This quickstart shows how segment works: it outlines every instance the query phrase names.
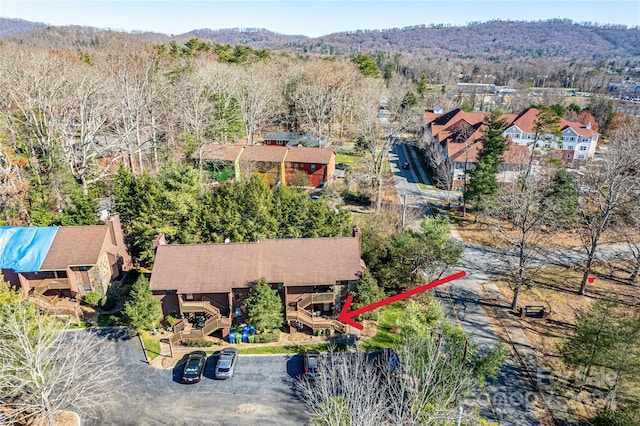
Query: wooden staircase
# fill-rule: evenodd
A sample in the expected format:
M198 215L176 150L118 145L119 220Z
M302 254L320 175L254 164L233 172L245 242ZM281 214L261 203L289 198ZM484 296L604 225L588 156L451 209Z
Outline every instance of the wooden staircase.
M37 308L51 315L66 315L74 317L77 324L81 324L80 317L80 310L77 302L73 302L67 299L61 298L57 295L50 297L45 296L36 291L30 292L31 300L33 301Z
M320 304L335 303L335 293L319 293L307 295L297 301L295 309L288 309L286 313L287 320L297 321L311 328L313 331L320 330L332 329L342 333L346 331L345 325L337 320L316 316L306 309L313 304Z
M184 301L179 297L180 308L183 313L203 312L209 315L205 322L203 327L198 329L189 329L190 325L186 319L182 320L175 324L174 329L174 334L171 338L172 343L185 339L201 339L222 328L226 328L231 327L232 322L231 317L225 317L221 315L220 309L210 303L210 300L206 301Z

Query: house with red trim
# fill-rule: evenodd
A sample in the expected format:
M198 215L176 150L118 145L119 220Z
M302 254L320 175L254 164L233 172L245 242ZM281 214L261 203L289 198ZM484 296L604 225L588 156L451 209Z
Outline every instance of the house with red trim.
M332 149L324 148L313 148L300 146L288 147L284 146L207 144L202 146L192 157L202 169L213 170L219 175L223 170L227 170L227 175L232 176L237 180L246 179L252 174L258 173L269 185L273 186L279 183L292 184L295 175L304 177L306 181L304 186L320 187L334 179L335 171L335 153Z

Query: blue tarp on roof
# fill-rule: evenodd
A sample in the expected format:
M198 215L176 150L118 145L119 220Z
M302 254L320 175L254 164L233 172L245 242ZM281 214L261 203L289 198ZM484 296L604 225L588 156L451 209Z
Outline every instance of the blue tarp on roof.
M17 272L38 272L48 252L55 237L58 227L26 227L0 226L0 269L11 269Z

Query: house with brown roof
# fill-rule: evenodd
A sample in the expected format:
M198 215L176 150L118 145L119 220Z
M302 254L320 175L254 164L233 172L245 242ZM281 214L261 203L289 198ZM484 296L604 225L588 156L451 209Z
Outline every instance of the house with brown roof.
M118 216L111 216L104 225L83 226L42 227L50 236L49 240L24 238L19 237L7 240L2 252L14 252L24 257L30 257L36 253L41 260L24 265L6 262L1 265L4 278L16 288L21 288L24 294L34 299L40 308L54 312L62 310L63 305L72 306L68 302L93 290L104 296L112 282L132 267L131 257L125 244L123 233ZM38 233L38 227L10 227L26 229L4 229L12 234L31 230Z
M334 179L335 171L335 153L332 149L322 148L316 148L297 146L288 149L285 158L285 171L287 184L291 184L291 180L296 172L305 174L309 181L305 186L320 187Z
M575 160L584 160L594 155L599 134L589 125L564 120L560 121L561 138L554 135L539 135L535 148L533 144L536 137L533 125L539 113L538 109L532 108L518 115L504 114L500 117L510 124L502 134L509 139L510 148L504 153L498 180L502 182L512 181L526 168L533 150L542 153L551 153L555 156L560 155L566 163ZM433 110L424 111L422 131L428 142L435 144L441 148L444 160L451 166L440 168L452 174L446 180L451 182L451 190L463 191L465 179L469 171L474 169L477 162L477 154L482 149L481 136L481 128L487 113L481 112L467 112L457 108L445 113L441 110Z
M314 148L298 146L234 145L208 144L203 146L191 157L203 168L210 168L218 173L228 166L234 171L230 172L236 180L248 178L251 174L258 173L271 187L281 182L292 185L292 177L302 175L307 181L308 186L319 187L333 180L335 172L335 152L327 148Z
M263 277L281 297L285 320L291 327L300 328L307 327L312 330L329 329L344 331L343 324L335 320L349 292L361 278L364 268L360 255L361 239L359 229L355 228L353 237L333 238L280 239L245 243L168 245L161 243L157 245L155 261L150 282L150 287L156 299L162 301L164 316L172 314L186 319L175 326L177 338L201 337L216 332L227 335L234 319L241 321L244 316L244 303L253 283ZM186 333L187 320L194 315L203 316L207 319L201 331Z

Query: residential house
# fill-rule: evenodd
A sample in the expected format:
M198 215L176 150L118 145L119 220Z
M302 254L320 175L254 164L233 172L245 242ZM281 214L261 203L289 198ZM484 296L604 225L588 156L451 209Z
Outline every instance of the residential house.
M328 144L326 136L323 135L319 137L305 132L275 132L266 135L263 140L264 145L271 146L285 146L292 147L296 146L313 147L322 147L326 148Z
M527 166L533 149L543 153L551 153L555 156L561 155L564 161L584 160L594 155L599 134L593 130L589 124L584 125L580 123L561 120L560 127L562 134L559 138L553 135L539 135L537 145L533 148L533 142L536 138L533 124L540 112L533 108L518 115L505 114L501 117L510 124L503 134L509 140L510 146L504 155L498 180L502 182L511 181ZM428 142L435 144L441 148L444 161L448 162L450 167L441 167L452 175L441 180L450 181L452 190L463 191L466 174L477 165L477 153L482 149L482 143L478 140L482 137L481 128L487 113L481 112L467 112L460 109L455 109L445 113L441 109L424 111L422 131Z
M429 143L435 144L436 148L442 152L442 159L447 165L438 168L439 172L449 174L440 178L444 182L448 182L452 191L463 191L467 174L476 167L478 153L482 148L482 143L478 140L482 137L481 128L487 113L479 112L466 112L458 109L446 113L427 110L424 114L424 124L422 130ZM512 144L503 156L503 162L500 166L500 170L498 180L504 182L513 180L528 163L529 157L529 149L525 146L517 146Z
M286 154L288 149L284 147L279 148L269 147L262 145L248 145L243 148L239 159L240 173L243 178L247 178L251 175L257 173L272 187L280 183L285 181L285 163Z
M105 296L111 283L132 267L131 257L124 242L124 237L118 216L110 216L105 225L87 226L38 227L0 227L0 265L4 278L16 288L20 288L26 296L33 297L40 308L54 312L62 310L62 306L72 307L70 300L94 290Z
M155 299L162 301L164 316L171 314L186 318L174 329L176 338L201 337L219 331L224 338L228 333L234 318L245 321L243 302L249 294L252 284L263 277L281 297L285 321L294 328L329 329L344 331L344 325L335 320L349 292L362 276L364 264L360 257L361 249L360 231L356 226L352 237L336 238L281 239L244 243L169 245L158 242L150 284ZM206 321L202 329L188 331L188 318L195 315L204 316Z
M336 156L334 150L323 148L311 148L298 146L288 149L285 157L286 165L286 175L287 183L289 184L296 171L305 173L309 181L308 186L316 187L320 187L334 179L335 171L335 160Z
M517 145L527 146L531 149L535 148L544 151L548 150L553 151L561 149L566 152L562 157L565 162L569 162L575 160L585 160L594 156L599 136L599 133L592 129L591 123L584 124L577 122L570 122L560 118L559 128L561 132L561 136L550 134L539 135L537 145L533 147L533 142L536 138L536 133L534 125L539 113L537 109L531 108L516 117L510 122L510 126L505 130L504 135L508 137Z
M290 185L297 172L303 172L308 179L308 186L319 187L334 179L335 171L335 152L327 148L292 147L280 146L230 145L208 144L201 147L192 157L203 168L210 170L218 170L213 174L218 173L226 167L230 167L227 173L232 174L236 180L247 177L251 174L256 173L260 174L266 182L273 186L283 182Z

